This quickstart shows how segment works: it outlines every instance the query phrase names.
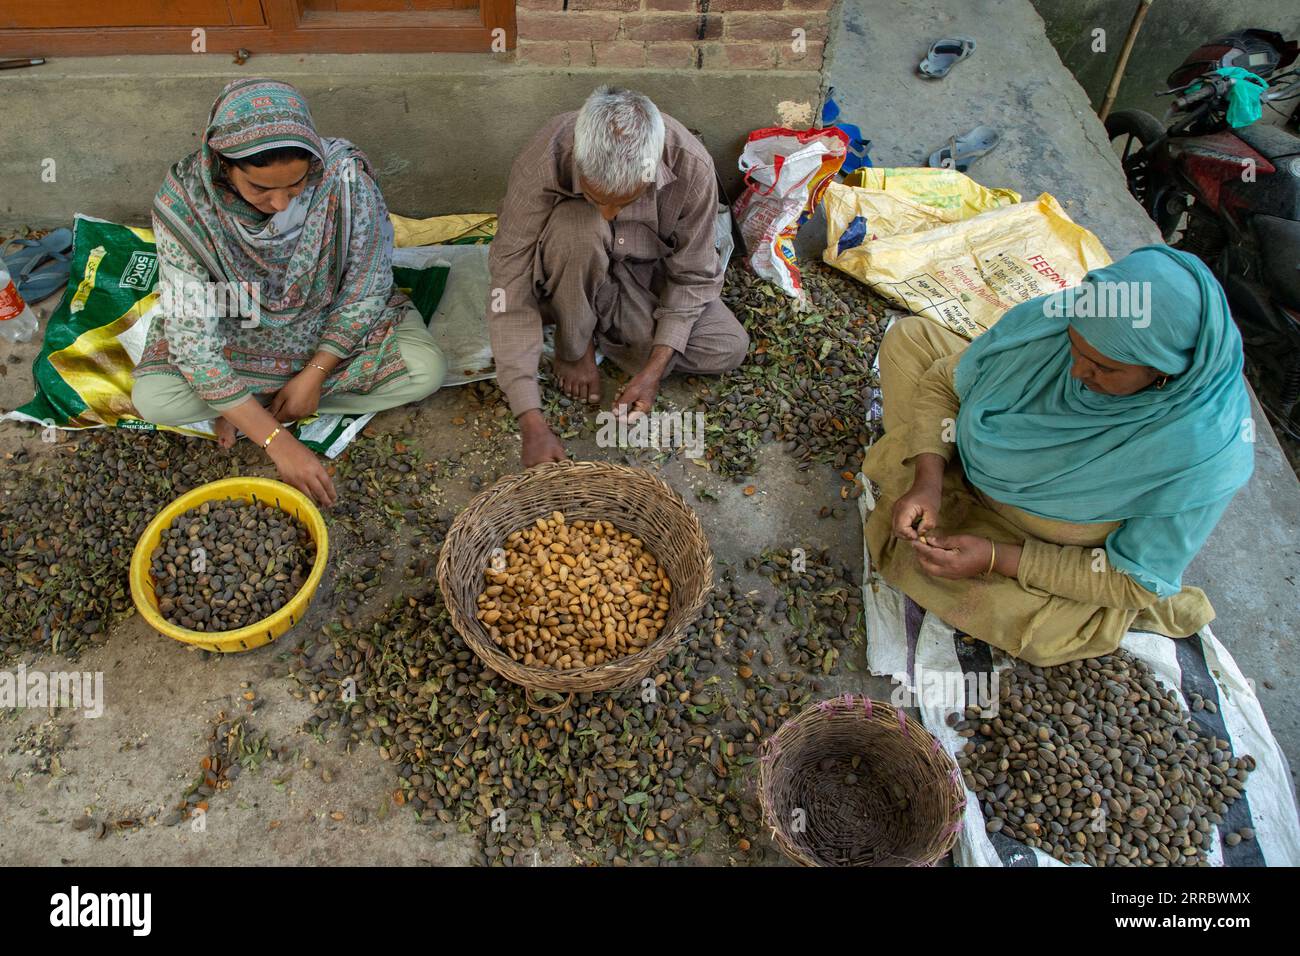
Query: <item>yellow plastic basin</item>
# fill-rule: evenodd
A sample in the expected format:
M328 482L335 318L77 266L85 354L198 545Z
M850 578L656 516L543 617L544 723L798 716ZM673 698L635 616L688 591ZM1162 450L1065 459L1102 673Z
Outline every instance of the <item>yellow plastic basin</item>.
M239 477L219 480L197 487L173 501L150 522L137 542L131 559L129 576L132 597L136 608L149 625L165 636L212 652L234 653L262 646L273 641L301 620L320 582L328 557L328 534L322 515L309 498L291 486L275 480L252 477ZM316 545L316 557L307 580L282 608L259 622L236 630L204 632L180 627L165 620L159 611L150 564L150 554L160 543L162 533L177 516L203 504L234 499L270 504L298 518L307 528Z

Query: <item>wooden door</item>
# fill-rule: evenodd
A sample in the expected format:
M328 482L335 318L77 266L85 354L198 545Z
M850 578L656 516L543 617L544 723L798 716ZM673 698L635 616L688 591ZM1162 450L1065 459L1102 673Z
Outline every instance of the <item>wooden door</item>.
M202 27L265 24L260 0L59 0L55 2L33 2L29 0L0 0L0 29L30 28L37 29L53 29L83 27L140 27L159 26Z
M515 0L54 0L38 3L31 0L0 0L0 57L15 57L181 53L232 53L243 48L251 53L460 52L502 52L515 46ZM202 30L202 44L195 41L198 30Z

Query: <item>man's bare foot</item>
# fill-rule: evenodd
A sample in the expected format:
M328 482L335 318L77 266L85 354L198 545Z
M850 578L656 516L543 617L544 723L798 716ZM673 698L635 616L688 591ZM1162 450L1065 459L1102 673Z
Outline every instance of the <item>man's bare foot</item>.
M229 449L233 447L236 442L236 434L237 430L235 425L222 416L217 419L215 425L215 433L219 446L225 449Z
M588 346L586 353L577 362L567 362L556 357L553 364L554 372L562 391L570 398L595 404L600 402L601 385L599 372L595 360L595 346L593 341Z

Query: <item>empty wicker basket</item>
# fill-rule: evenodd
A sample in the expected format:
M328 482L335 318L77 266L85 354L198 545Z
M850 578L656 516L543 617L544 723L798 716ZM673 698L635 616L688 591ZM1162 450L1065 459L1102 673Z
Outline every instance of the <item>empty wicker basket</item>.
M438 583L452 622L471 649L494 671L529 690L579 692L628 687L642 680L681 641L699 613L712 586L713 556L695 513L674 490L645 470L605 462L565 462L545 464L503 479L473 500L455 519L443 544L437 570ZM567 520L610 521L617 529L635 534L658 561L673 585L663 629L650 644L633 654L595 666L565 670L522 664L500 650L476 615L478 597L485 587L484 571L490 566L494 550L501 547L509 535L556 511L563 512Z
M889 704L850 694L813 704L764 741L760 766L759 796L766 823L773 831L776 844L790 859L807 866L923 866L935 864L949 852L961 827L965 796L958 769L937 739L902 711Z

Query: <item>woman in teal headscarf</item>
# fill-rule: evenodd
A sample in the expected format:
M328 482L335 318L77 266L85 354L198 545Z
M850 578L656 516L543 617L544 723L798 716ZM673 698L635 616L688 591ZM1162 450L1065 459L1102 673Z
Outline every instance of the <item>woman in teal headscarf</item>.
M159 258L162 313L151 325L135 374L133 401L142 419L172 426L213 419L223 445L232 445L237 429L264 448L284 479L328 506L335 499L332 481L317 456L279 425L321 412L359 415L422 399L442 385L446 363L410 300L395 286L392 273L393 230L371 166L363 152L346 140L318 136L304 97L292 86L264 78L230 82L212 107L200 149L172 167L155 199L153 223Z
M1182 574L1253 469L1252 416L1242 373L1241 343L1219 283L1195 256L1152 245L1087 276L1079 286L1017 305L970 345L928 319L910 316L886 334L879 356L886 434L869 452L863 469L883 493L865 528L873 565L889 581L954 627L1038 665L1048 665L1110 653L1130 628L1180 637L1193 634L1214 617L1202 591L1182 585Z

